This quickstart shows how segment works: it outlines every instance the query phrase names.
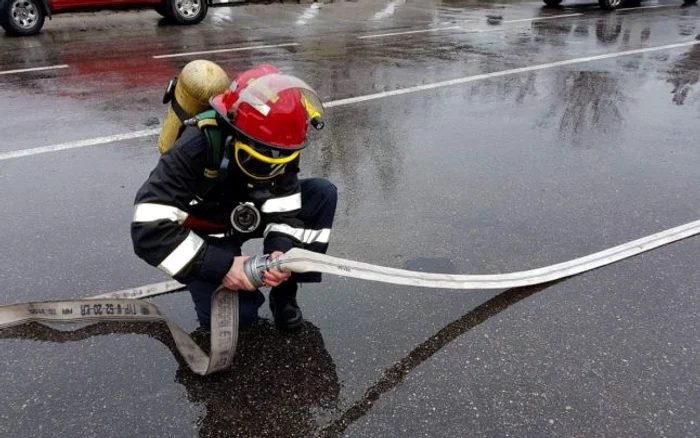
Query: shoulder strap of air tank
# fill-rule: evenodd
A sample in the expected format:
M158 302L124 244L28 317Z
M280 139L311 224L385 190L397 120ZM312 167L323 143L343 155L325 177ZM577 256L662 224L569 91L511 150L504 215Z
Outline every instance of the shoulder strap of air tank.
M216 116L218 114L213 110L208 110L195 116L197 126L203 133L207 140L207 149L206 166L203 176L197 184L197 195L202 198L217 184L220 165L223 159L224 139L224 135L218 124Z

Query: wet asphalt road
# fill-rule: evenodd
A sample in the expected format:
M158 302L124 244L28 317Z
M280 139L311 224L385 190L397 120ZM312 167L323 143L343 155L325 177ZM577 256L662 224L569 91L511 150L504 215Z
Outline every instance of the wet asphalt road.
M158 159L155 136L145 134L134 139L13 158L9 152L157 128L165 112L160 100L165 83L193 58L211 59L231 73L263 61L307 79L331 105L326 127L304 153L304 174L328 177L339 187L340 201L331 254L396 267L448 273L497 273L540 267L578 257L699 218L700 45L652 49L695 40L700 33L700 8L667 1L606 14L589 4L567 4L563 9L545 9L535 2L498 4L455 1L362 1L324 4L252 5L214 10L203 24L185 29L161 23L154 11L57 16L37 38L0 38L0 72L66 64L68 68L0 75L0 200L1 204L0 302L75 298L166 279L132 255L129 231L133 195ZM69 332L32 325L0 332L0 435L5 436L665 436L700 436L700 309L699 238L692 238L608 267L542 287L472 292L414 289L332 277L302 289L301 304L309 324L303 332L289 337L264 325L245 334L233 370L206 378L194 377L173 353L168 331L161 325L102 324ZM450 86L349 104L337 100L531 66L541 67ZM157 304L188 331L196 328L195 315L186 293L157 298ZM152 56L262 45L277 47L156 59ZM567 66L550 63L577 59ZM618 53L606 59L587 58Z

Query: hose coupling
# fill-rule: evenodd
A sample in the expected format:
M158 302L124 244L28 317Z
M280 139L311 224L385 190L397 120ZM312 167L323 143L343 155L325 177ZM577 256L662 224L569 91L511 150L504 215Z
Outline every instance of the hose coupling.
M244 271L249 280L256 288L264 286L264 280L263 282L264 273L270 269L279 267L279 262L271 259L266 255L262 254L257 254L248 258L243 264Z

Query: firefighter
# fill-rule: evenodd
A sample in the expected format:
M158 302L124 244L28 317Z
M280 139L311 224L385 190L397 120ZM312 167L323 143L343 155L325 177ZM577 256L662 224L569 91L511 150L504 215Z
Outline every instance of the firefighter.
M282 74L272 65L261 65L239 74L226 91L210 99L211 109L188 121L174 145L165 152L143 186L137 192L131 232L135 252L139 257L186 285L191 294L200 325L207 329L210 325L211 294L221 285L239 293L239 320L242 326L251 325L258 320L258 310L266 298L244 274L243 263L248 257L242 254L241 245L249 239L263 238L263 252L274 258L294 247L326 253L337 202L336 186L321 178L299 179L299 154L306 145L310 127L322 128L323 105L314 90L297 77ZM269 303L277 329L292 331L303 326L302 314L296 298L299 283L321 281L320 273L292 274L272 269L264 274L264 285L270 287Z

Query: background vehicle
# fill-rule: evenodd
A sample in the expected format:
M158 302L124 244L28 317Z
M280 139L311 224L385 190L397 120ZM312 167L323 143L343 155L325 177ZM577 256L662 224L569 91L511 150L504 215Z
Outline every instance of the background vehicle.
M640 4L642 0L598 0L601 8L607 10L613 10L623 5L631 5L635 6ZM551 6L559 6L563 0L543 0L546 5ZM697 0L683 0L684 4L688 5L697 3Z
M0 0L0 24L8 34L17 35L33 35L40 31L46 18L56 14L75 11L91 11L105 9L153 8L161 15L179 24L197 24L205 18L209 6L241 3L241 0Z

